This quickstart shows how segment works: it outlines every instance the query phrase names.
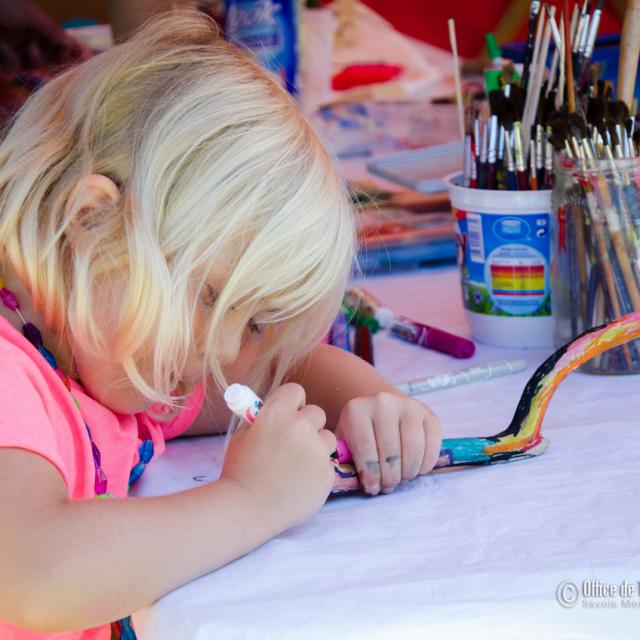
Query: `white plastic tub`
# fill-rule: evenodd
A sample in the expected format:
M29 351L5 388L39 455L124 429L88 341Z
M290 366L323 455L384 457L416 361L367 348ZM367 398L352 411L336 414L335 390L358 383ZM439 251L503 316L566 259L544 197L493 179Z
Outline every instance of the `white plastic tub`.
M551 190L527 191L509 191L473 189L462 186L462 175L455 174L446 178L456 226L456 234L464 307L473 336L479 341L498 346L520 348L553 348L554 322L551 314L550 271L551 228Z

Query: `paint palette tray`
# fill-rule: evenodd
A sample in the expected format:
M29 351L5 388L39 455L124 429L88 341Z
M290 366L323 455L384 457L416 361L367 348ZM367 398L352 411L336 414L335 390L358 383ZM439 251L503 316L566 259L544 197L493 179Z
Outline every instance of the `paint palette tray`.
M463 142L453 142L407 151L372 159L367 165L367 169L371 173L418 192L431 193L446 191L444 177L449 174L463 169Z

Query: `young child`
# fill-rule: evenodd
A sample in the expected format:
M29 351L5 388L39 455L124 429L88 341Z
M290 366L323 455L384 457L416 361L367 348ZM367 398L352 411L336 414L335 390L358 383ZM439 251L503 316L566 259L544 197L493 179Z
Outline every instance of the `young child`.
M348 441L365 491L377 495L432 469L440 450L440 426L426 406L401 394L360 358L319 343L339 306L354 254L354 228L348 198L332 160L286 93L256 63L218 37L214 25L193 13L176 13L156 19L133 38L55 79L29 99L0 146L0 382L0 635L3 640L45 638L53 631L57 640L109 640L112 620L114 637L134 638L127 616L183 584L234 560L318 511L332 487L335 432ZM254 426L240 426L230 439L219 481L162 498L125 499L129 485L172 436L224 432L230 418L221 396L229 381L246 383L268 399Z

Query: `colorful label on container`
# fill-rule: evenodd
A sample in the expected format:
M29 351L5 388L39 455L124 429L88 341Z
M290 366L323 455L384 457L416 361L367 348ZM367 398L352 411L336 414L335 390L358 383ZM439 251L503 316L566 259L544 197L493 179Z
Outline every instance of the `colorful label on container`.
M290 93L297 93L298 53L298 29L297 0L227 0L225 15L225 34L230 41L239 43L252 50L264 66L279 75Z
M459 265L461 270L464 305L470 311L490 315L527 317L551 315L549 270L550 250L550 213L533 213L524 215L496 214L469 212L454 208Z

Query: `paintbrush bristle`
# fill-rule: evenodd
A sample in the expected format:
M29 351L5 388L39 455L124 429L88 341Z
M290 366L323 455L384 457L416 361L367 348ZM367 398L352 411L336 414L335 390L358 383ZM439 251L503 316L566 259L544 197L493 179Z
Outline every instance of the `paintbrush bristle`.
M580 140L589 137L589 131L587 125L582 116L576 113L570 113L568 117L573 135Z
M620 139L617 132L616 124L613 120L608 120L606 124L607 124L607 129L609 133L611 141L611 144L614 148L620 145Z
M515 122L522 121L526 96L526 92L520 85L513 85L511 91L510 100L512 101L513 109L513 121Z
M513 102L511 98L505 98L502 103L499 115L499 120L502 126L508 131L512 130L515 119L515 108Z
M565 148L565 142L569 140L572 135L571 125L567 116L556 111L555 114L550 114L553 116L548 122L548 127L551 128L551 135L549 136L549 140L558 152L562 152Z
M465 107L465 136L471 136L473 133L474 122L475 116L475 110L472 106Z
M495 89L489 92L489 99L490 111L491 115L499 115L501 110L501 106L505 99L503 91L499 89Z
M619 100L617 101L611 101L606 103L606 118L616 123L624 125L629 116L629 109L625 102Z
M603 99L597 97L589 98L586 113L587 122L593 126L597 126L604 121L606 109L606 105Z

